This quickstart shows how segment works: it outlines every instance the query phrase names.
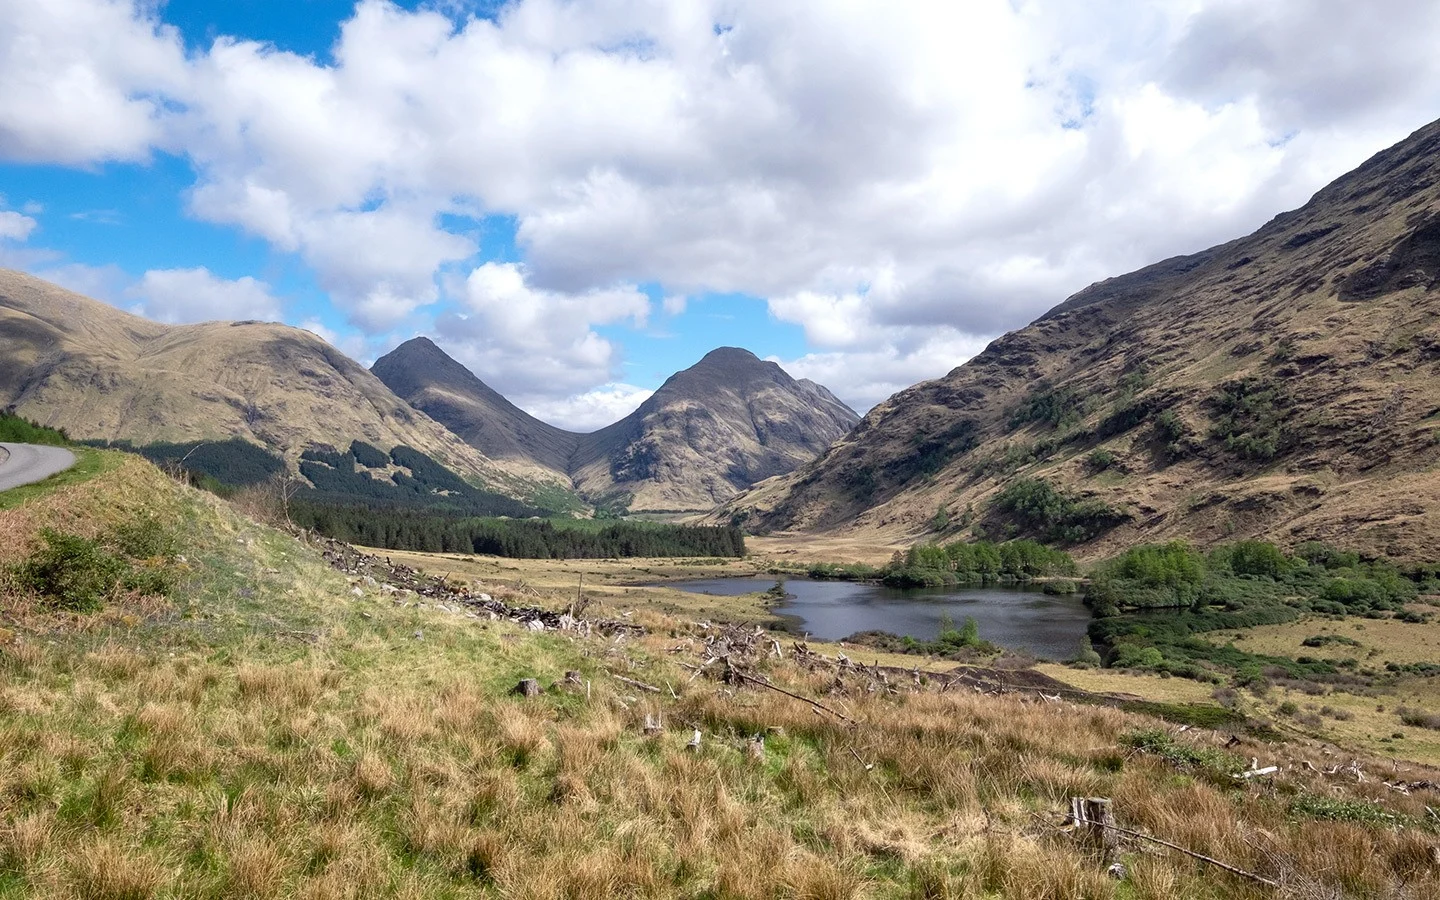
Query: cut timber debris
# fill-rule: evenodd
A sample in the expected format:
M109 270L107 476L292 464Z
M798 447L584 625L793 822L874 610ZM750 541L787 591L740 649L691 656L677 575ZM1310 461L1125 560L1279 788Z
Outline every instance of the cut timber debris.
M1075 797L1071 799L1070 825L1075 829L1075 833L1092 845L1101 849L1107 863L1118 848L1121 835L1155 843L1217 867L1238 876L1275 888L1280 886L1278 882L1252 872L1247 871L1157 837L1117 826L1110 799Z
M1079 835L1092 847L1099 851L1106 862L1110 861L1118 847L1119 837L1115 827L1115 821L1111 800L1104 798L1072 797L1071 802L1071 821Z
M641 690L656 693L662 693L661 689L655 686L640 681L616 674L612 672L611 676L622 683Z

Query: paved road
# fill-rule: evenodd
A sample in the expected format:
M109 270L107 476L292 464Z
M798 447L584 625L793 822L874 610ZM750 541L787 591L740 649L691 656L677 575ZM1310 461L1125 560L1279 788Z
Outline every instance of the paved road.
M56 447L11 443L0 443L0 491L39 481L71 467L77 460L71 451Z

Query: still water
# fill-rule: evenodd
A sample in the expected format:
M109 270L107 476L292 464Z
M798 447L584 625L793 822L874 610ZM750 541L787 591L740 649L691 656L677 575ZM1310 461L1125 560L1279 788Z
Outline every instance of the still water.
M792 631L827 640L842 639L860 631L879 630L926 640L937 637L946 616L958 627L969 616L977 621L981 638L1008 648L1027 651L1041 658L1061 660L1073 657L1090 621L1090 611L1076 595L1050 596L1036 589L1003 586L895 589L873 584L786 578L787 600L771 609L787 620ZM764 591L775 585L775 577L732 577L671 582L664 585L692 593L731 596Z

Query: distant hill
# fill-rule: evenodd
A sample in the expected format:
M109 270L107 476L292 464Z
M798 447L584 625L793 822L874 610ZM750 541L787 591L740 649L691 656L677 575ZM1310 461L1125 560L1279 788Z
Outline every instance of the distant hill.
M46 426L61 427L76 439L125 440L138 444L239 438L273 451L295 465L303 450L320 447L347 448L357 439L387 451L394 446L411 446L454 470L511 496L526 497L537 490L531 466L512 466L490 459L396 396L378 378L312 333L287 326L252 322L221 322L176 326L151 322L19 272L0 269L0 405Z
M782 368L735 347L714 350L694 366L671 377L633 413L613 425L589 435L571 434L539 421L515 407L428 340L417 337L378 360L372 371L398 394L494 459L527 460L572 478L581 495L599 504L642 510L705 510L763 479L788 472L815 457L859 420L856 414L818 384L791 378Z
M533 463L557 473L565 473L579 437L541 421L522 411L423 336L402 343L375 362L370 371L398 395L492 459Z
M747 350L720 347L693 366L672 376L634 412L617 423L583 438L572 459L571 472L582 495L599 497L615 493L630 494L632 509L708 509L761 480L787 472L813 459L858 422L859 416L819 385L793 379L777 364L760 360Z
M1426 127L1316 194L1302 209L1280 215L1251 236L1089 286L1024 329L1007 334L945 377L904 390L873 410L859 426L816 461L734 500L719 514L760 528L826 530L904 541L983 530L991 535L1030 534L1080 546L1081 553L1099 556L1134 542L1183 538L1206 544L1254 536L1288 544L1315 539L1401 558L1433 558L1440 543L1440 148L1440 122Z

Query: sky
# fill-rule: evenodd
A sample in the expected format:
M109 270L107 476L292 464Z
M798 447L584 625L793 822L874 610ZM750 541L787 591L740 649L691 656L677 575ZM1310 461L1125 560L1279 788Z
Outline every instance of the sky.
M559 426L591 431L627 414L667 377L720 345L743 346L829 388L862 413L897 390L946 372L1091 282L1244 235L1440 114L1440 5L1428 0L906 0L441 0L395 3L378 0L0 0L0 261L160 322L272 319L311 329L366 365L405 339L425 334L524 409Z

